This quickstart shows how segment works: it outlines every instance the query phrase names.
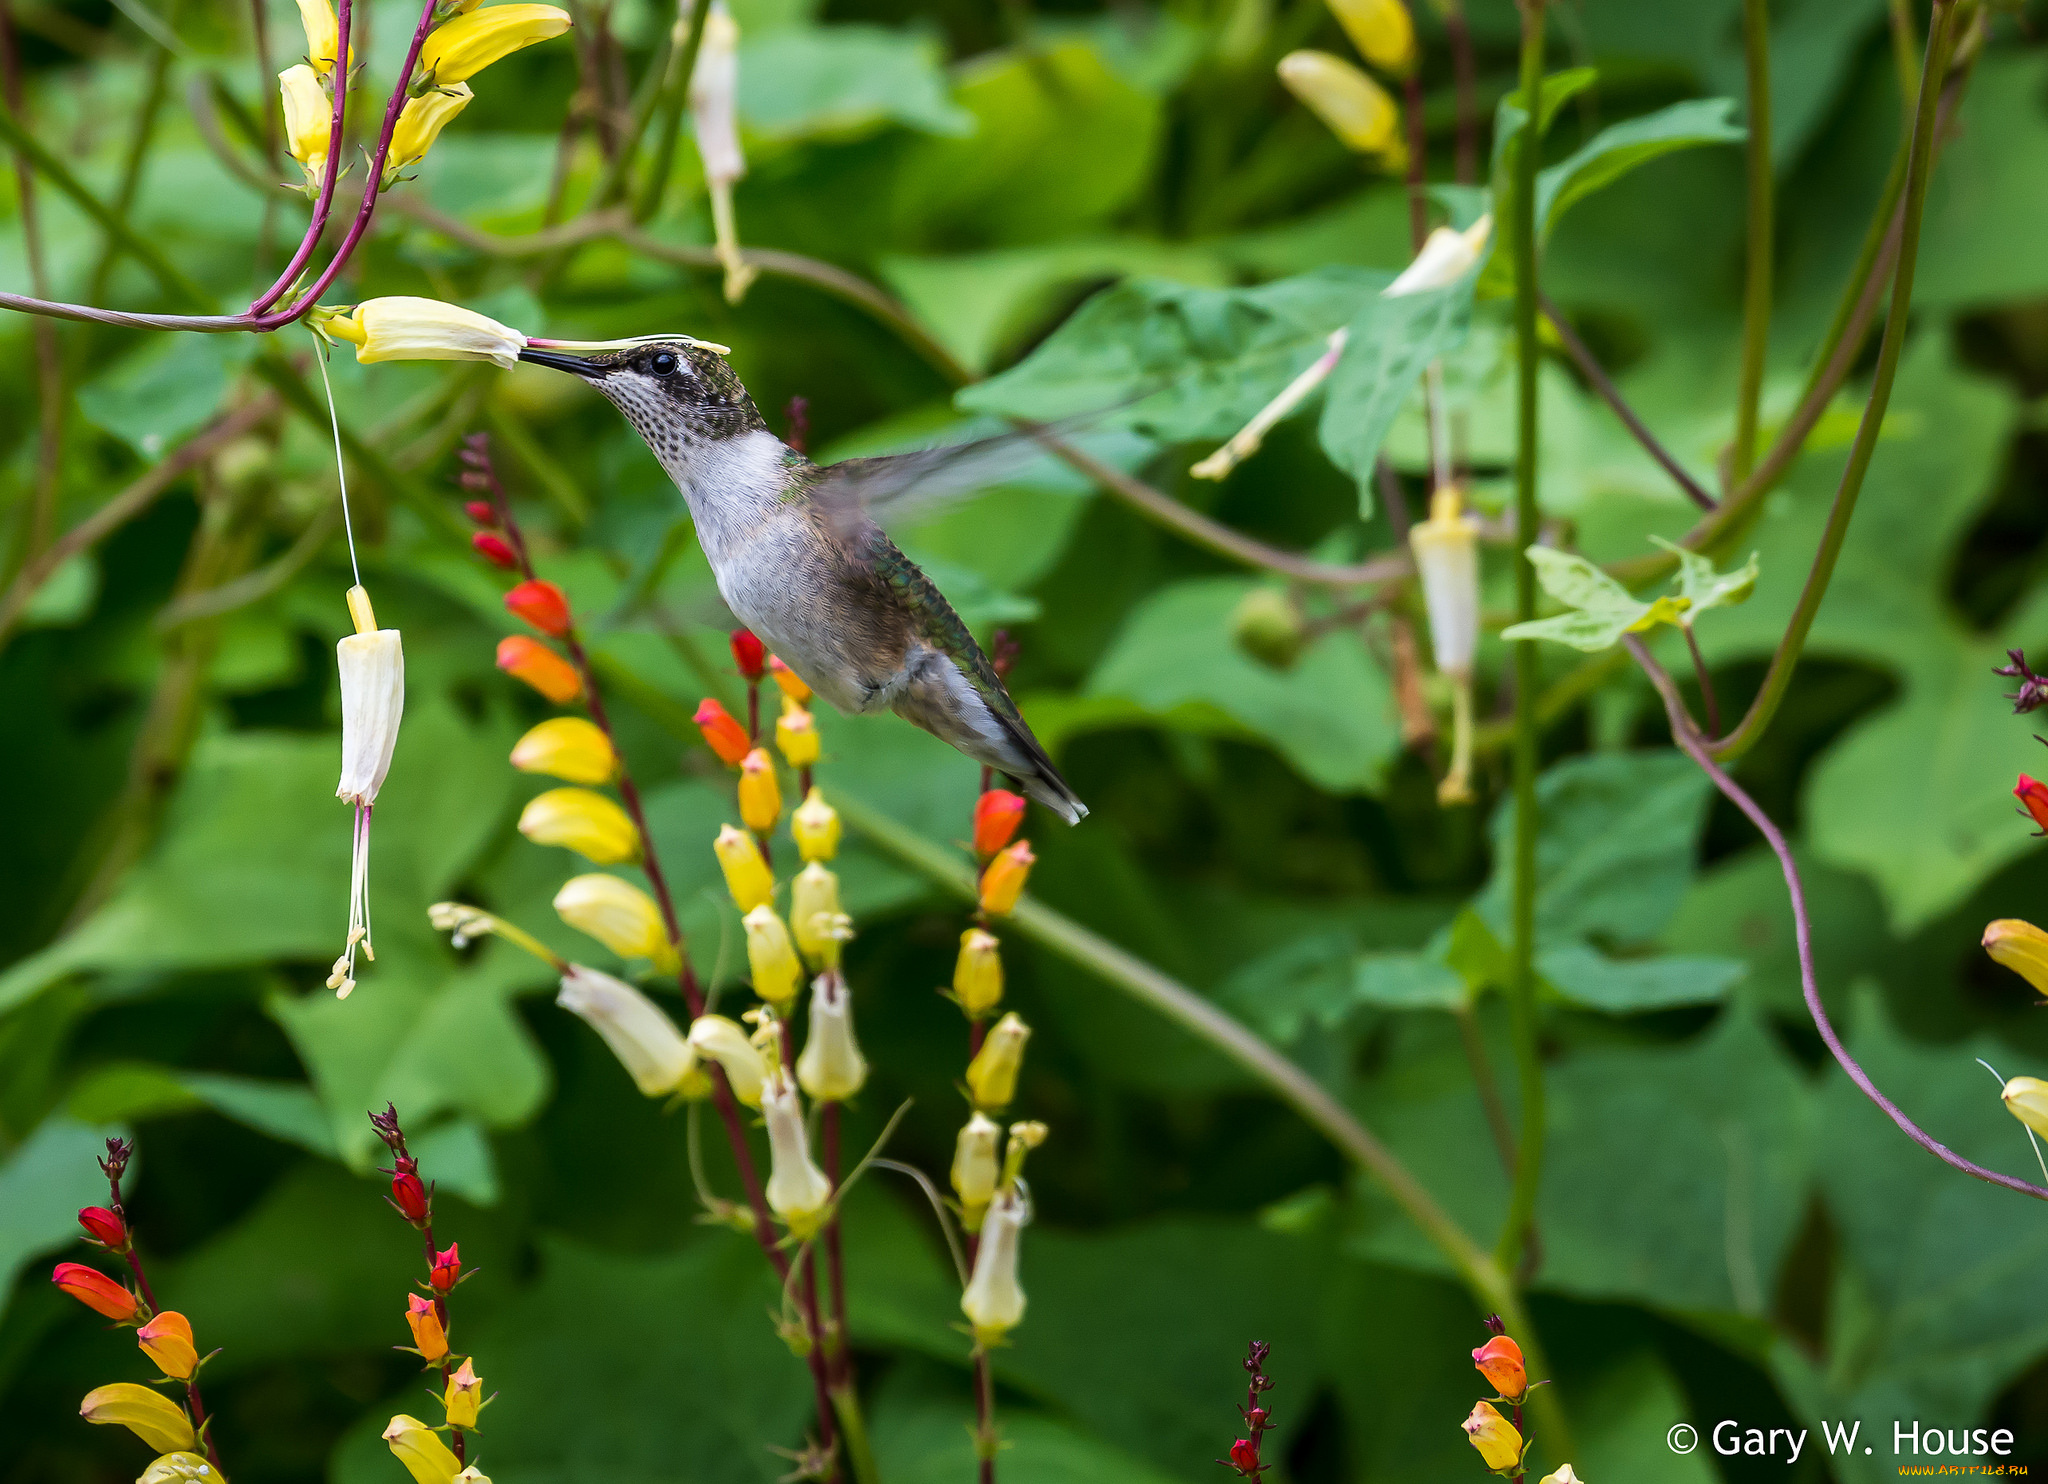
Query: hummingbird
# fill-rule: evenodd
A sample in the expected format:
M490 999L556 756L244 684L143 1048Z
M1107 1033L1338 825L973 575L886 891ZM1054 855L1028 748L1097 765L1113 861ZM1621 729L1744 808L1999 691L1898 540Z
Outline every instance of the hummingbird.
M718 349L685 337L653 336L590 350L529 344L519 359L578 376L607 398L632 424L678 487L727 607L819 695L845 714L890 709L968 756L1009 776L1031 797L1075 825L1088 813L1023 719L990 661L934 582L892 542L870 513L877 502L916 489L929 493L972 479L996 445L1015 445L1010 439L817 465L775 435Z

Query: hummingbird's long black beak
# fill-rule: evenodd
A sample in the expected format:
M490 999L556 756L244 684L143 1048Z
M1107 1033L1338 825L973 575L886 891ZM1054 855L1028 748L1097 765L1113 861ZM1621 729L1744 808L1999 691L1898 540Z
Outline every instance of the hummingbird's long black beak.
M587 378L601 374L601 368L587 358L559 350L526 348L519 351L518 355L520 360Z

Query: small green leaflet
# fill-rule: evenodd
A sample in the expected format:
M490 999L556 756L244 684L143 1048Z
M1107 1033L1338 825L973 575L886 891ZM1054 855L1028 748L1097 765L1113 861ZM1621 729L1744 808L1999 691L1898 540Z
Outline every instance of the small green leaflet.
M1589 653L1610 648L1626 633L1644 631L1662 622L1689 627L1698 613L1709 608L1736 605L1752 594L1759 571L1759 558L1754 552L1744 566L1726 574L1716 573L1709 560L1659 541L1680 557L1680 592L1645 601L1637 599L1611 577L1583 557L1542 546L1530 547L1526 553L1545 592L1572 611L1552 617L1515 624L1501 635L1506 640L1552 640Z

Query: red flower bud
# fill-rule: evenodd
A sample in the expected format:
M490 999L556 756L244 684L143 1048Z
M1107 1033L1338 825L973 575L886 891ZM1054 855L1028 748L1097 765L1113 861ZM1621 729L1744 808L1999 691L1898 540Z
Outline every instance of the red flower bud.
M708 745L727 765L738 766L753 748L745 730L715 698L704 698L693 717Z
M518 560L511 548L500 536L488 531L480 531L472 536L472 546L475 551L496 566L509 571L518 567Z
M733 632L730 640L731 650L740 674L749 681L758 681L765 672L766 652L762 641L749 630L742 628Z
M974 809L974 844L977 854L984 858L992 856L1009 844L1020 825L1028 803L1025 798L1015 793L1000 789L992 789L981 794Z
M391 1200L406 1220L417 1223L425 1221L428 1216L428 1200L426 1191L418 1176L410 1171L402 1171L395 1175L391 1183Z
M565 595L555 584L538 578L521 582L506 594L504 600L507 609L541 631L559 638L566 633L570 624L570 614Z
M454 1286L461 1276L459 1252L459 1243L451 1243L450 1248L435 1254L430 1275L430 1285L440 1293L445 1294Z
M1249 1476L1260 1471L1263 1466L1260 1459L1257 1442L1250 1439L1237 1439L1232 1444L1230 1450L1230 1462L1241 1474Z
M139 1302L128 1288L87 1265L67 1262L56 1265L51 1276L54 1284L100 1314L118 1321L131 1321L138 1316Z
M1510 1402L1518 1402L1526 1394L1528 1386L1523 1356L1516 1342L1506 1335L1498 1335L1471 1352L1475 1366L1497 1390L1501 1398Z
M495 508L489 501L481 500L465 501L464 510L472 521L479 526L489 528L497 526L497 516Z
M2048 833L2048 785L2021 772L2014 790L2015 796L2044 833Z
M82 1209L78 1214L78 1222L92 1238L107 1248L118 1251L125 1250L128 1243L128 1235L123 1221L117 1214L107 1208L94 1206Z

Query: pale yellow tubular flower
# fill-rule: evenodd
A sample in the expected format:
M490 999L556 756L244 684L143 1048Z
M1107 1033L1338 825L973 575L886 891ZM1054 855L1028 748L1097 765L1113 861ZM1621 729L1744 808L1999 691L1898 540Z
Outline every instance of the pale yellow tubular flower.
M393 1416L382 1436L396 1458L402 1463L418 1484L451 1484L462 1466L448 1447L431 1428L409 1415L400 1414Z
M819 1102L841 1102L857 1094L866 1080L868 1066L855 1038L850 989L837 972L821 974L814 981L805 1047L797 1059L796 1074L805 1093Z
M368 879L372 808L390 767L404 707L404 662L400 630L378 628L367 592L359 584L348 591L348 603L358 631L337 641L337 657L342 709L342 759L336 797L354 807L348 926L344 949L333 966L326 985L344 998L354 989L355 955L358 949L374 962L368 895Z
M1282 58L1277 69L1281 82L1351 150L1376 156L1388 170L1397 172L1406 167L1407 151L1399 132L1400 110L1384 89L1354 65L1330 53L1301 49Z
M600 785L612 781L619 772L619 757L604 731L582 717L550 717L529 730L514 747L509 757L513 766L522 772L551 776L582 785Z
M797 946L811 964L821 966L837 962L842 939L838 930L842 916L837 874L815 860L791 880L790 921Z
M1993 960L2024 978L2036 990L2048 995L2048 934L2033 924L2018 919L2001 919L1988 924L1983 934L1982 945Z
M811 863L834 859L842 834L842 824L836 812L814 786L792 816L791 823L792 833L802 858Z
M802 969L787 928L772 906L763 904L747 912L741 921L745 930L750 974L756 994L786 1014L793 1003L801 983Z
M725 270L724 293L728 303L738 304L758 272L744 261L739 247L732 201L732 185L746 174L747 166L739 138L737 111L739 29L722 0L712 0L689 88L688 101L695 135L711 201L717 254Z
M1433 494L1430 519L1413 525L1409 538L1422 586L1436 668L1450 680L1453 693L1453 753L1450 767L1439 786L1440 804L1466 804L1473 799L1469 778L1472 750L1472 676L1480 625L1478 546L1478 522L1463 512L1459 487L1446 484Z
M192 1450L196 1445L196 1434L186 1410L154 1389L135 1383L114 1383L94 1389L81 1402L79 1415L92 1424L124 1426L159 1453L174 1453Z
M524 334L479 313L439 301L411 296L389 296L363 302L350 313L316 315L324 332L355 344L358 363L369 364L400 360L490 361L504 369L511 369L528 340Z
M419 58L422 74L435 87L463 82L490 65L527 46L562 34L572 25L569 13L555 6L540 4L502 4L468 12L429 33Z
M312 70L323 76L331 72L338 57L339 33L336 15L330 0L296 0L307 44L307 58Z
M961 1308L970 1323L977 1346L984 1349L999 1343L1024 1317L1027 1300L1018 1278L1022 1228L1030 1221L1030 1202L1021 1186L998 1192L984 1216L972 1276L963 1294Z
M548 790L536 796L524 808L518 822L518 830L535 844L560 846L576 851L594 864L605 865L637 862L640 856L640 836L636 826L621 806L606 796L587 789L566 787Z
M572 877L556 894L552 905L565 923L597 940L622 959L647 958L661 974L674 974L680 969L680 958L668 939L664 923L654 902L642 891L623 880L600 872Z
M968 1066L965 1079L976 1108L992 1112L1001 1110L1013 1100L1027 1042L1031 1033L1024 1021L1014 1011L1006 1014L989 1029L982 1046Z
M313 67L299 63L279 73L285 144L291 157L301 166L308 195L318 194L327 162L332 125L332 104Z
M397 182L403 170L424 158L448 123L472 101L474 95L466 84L456 83L444 89L437 89L407 100L395 126L382 181L382 189L388 189Z
M742 1027L727 1017L715 1014L699 1015L691 1024L688 1039L701 1056L717 1063L724 1072L735 1097L746 1106L760 1108L769 1068L766 1060Z
M773 877L753 836L729 825L723 825L714 842L714 849L731 896L743 914L772 901L774 889Z
M1004 972L1000 952L1000 943L996 936L979 927L971 927L962 933L952 986L953 998L970 1019L978 1020L987 1016L1002 1000L1004 989Z
M778 1068L767 1080L759 1102L771 1148L771 1172L765 1186L766 1203L800 1241L816 1232L831 1202L832 1185L810 1156L801 1098L785 1072Z
M1001 1165L999 1150L1002 1139L1002 1126L977 1109L958 1133L951 1171L951 1183L961 1207L962 1223L968 1232L978 1232L988 1207L996 1193Z
M659 1097L674 1093L698 1065L698 1054L667 1014L641 991L621 980L573 963L562 976L557 1005L575 1014L597 1031L644 1096Z
M1449 286L1462 278L1478 264L1491 234L1493 218L1486 213L1463 231L1441 226L1433 230L1409 265L1382 292L1382 297L1397 297Z
M2033 1132L2048 1137L2048 1082L2029 1076L2013 1077L2006 1082L2002 1091L2002 1098L2007 1110Z
M206 1458L190 1451L176 1451L160 1455L138 1478L135 1484L225 1484Z
M1402 0L1328 0L1329 7L1361 55L1376 68L1395 77L1405 77L1415 64L1417 55L1412 17Z

